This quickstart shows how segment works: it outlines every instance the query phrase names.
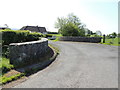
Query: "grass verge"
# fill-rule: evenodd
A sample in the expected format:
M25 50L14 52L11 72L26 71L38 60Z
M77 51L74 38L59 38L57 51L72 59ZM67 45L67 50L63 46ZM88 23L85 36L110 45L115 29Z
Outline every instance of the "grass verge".
M105 43L103 43L103 39L101 40L101 44L110 45L116 46L120 46L120 38L113 38L111 39L105 39Z
M24 73L14 73L10 74L11 70L15 67L14 66L10 64L10 60L8 58L2 57L0 59L0 72L1 70L0 75L0 85L2 85L12 81L16 80L24 75Z
M4 57L0 58L0 69L2 73L0 73L0 77L1 76L13 68L14 66L10 64L10 60Z
M3 68L3 66L8 69L6 73L6 70L2 75L1 73L0 80L0 85L5 85L10 82L13 81L17 80L18 79L23 77L24 76L28 76L37 72L40 70L41 70L50 65L55 59L59 53L59 49L56 47L50 44L49 43L49 48L50 50L48 54L51 54L45 57L44 59L43 57L44 61L45 62L41 62L36 64L30 65L30 67L25 68L23 67L25 72L20 73L22 72L20 71L21 72L17 72L20 70L15 71L17 70L11 70L13 67L14 66L9 63L9 59L5 58L2 58L4 59L0 62L1 66L0 66L2 70ZM55 53L53 55L50 53Z
M5 84L18 79L22 77L23 75L24 77L24 73L21 73L7 77L6 76L0 77L0 85Z
M59 52L60 52L58 47L56 47L51 44L48 45L48 46L53 49L55 50L55 52L59 54Z

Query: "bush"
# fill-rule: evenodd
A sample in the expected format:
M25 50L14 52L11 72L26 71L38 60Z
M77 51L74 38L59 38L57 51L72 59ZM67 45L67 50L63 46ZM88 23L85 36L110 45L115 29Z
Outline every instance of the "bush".
M33 41L41 39L39 38L42 37L42 34L34 32L35 33L29 33L26 38L26 41Z
M88 34L87 33L86 37L90 37L92 35Z
M2 44L5 45L9 45L11 43L17 43L30 41L39 40L39 36L40 37L43 35L40 33L30 33L30 31L28 30L1 30L0 33L2 36Z
M0 70L2 70L2 74L3 74L12 69L13 68L13 64L12 66L9 61L10 61L10 60L4 57L0 58Z
M45 38L52 37L52 35L51 34L47 34L46 33Z
M48 32L48 34L58 34L58 32Z
M95 34L94 34L89 37L102 37L102 36Z
M75 24L71 23L66 23L68 24L65 24L61 30L61 34L64 36L79 36L79 29Z

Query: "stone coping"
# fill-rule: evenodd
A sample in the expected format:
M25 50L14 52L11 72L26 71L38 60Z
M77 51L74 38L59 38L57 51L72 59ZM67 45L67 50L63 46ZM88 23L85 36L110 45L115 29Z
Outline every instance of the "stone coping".
M41 38L41 40L36 41L32 41L19 43L13 43L9 44L11 46L14 45L12 46L16 45L14 46L19 45L31 44L43 42L48 41L48 39L46 38Z

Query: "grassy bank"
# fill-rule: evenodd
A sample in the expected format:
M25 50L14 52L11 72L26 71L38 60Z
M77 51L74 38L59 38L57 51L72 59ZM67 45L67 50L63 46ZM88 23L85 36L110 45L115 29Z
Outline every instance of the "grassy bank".
M10 71L13 67L13 65L11 65L9 59L8 59L4 57L0 58L0 70L2 70L2 73L0 75L1 76L5 74L6 72Z
M120 38L112 38L110 39L105 39L105 43L103 43L103 39L101 40L101 44L111 45L116 46L120 46Z
M4 57L1 57L0 60L0 71L1 69L0 76L0 86L2 84L6 84L7 83L15 80L23 76L25 74L18 72L20 73L16 72L18 73L12 71L14 70L11 69L14 69L14 66L10 64L10 60ZM11 73L12 73L12 74L11 75Z

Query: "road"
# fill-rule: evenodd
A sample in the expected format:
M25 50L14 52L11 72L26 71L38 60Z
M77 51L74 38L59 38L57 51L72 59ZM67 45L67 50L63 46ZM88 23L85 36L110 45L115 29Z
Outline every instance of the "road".
M29 77L29 79L22 83L21 83L13 88L118 88L118 47L116 46L105 45L92 43L74 42L64 42L60 41L58 42L48 42L57 46L60 50L60 54L52 64L43 70Z

